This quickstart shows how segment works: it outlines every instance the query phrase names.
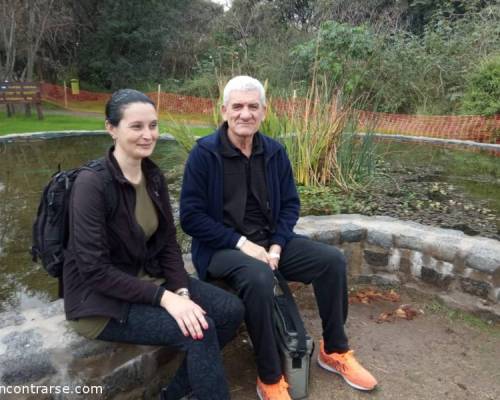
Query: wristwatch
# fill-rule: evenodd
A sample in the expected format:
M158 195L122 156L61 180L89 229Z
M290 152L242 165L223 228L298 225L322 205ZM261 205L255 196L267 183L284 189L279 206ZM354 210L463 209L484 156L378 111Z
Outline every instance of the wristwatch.
M188 289L186 288L181 288L174 292L177 294L177 295L185 297L190 298L190 293Z

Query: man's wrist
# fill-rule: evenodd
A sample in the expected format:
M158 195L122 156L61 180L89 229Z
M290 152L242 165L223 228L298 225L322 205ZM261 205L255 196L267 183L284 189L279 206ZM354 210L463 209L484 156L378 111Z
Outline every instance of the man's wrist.
M247 237L245 236L241 236L237 243L236 244L236 249L241 250L242 247L247 240Z

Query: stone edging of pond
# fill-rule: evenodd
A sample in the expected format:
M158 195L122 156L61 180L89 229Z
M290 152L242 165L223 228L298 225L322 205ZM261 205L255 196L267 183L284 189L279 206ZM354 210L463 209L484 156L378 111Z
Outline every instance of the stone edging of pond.
M69 130L67 131L40 132L22 133L11 134L0 136L0 143L7 143L21 141L31 141L35 140L56 139L66 137L99 136L103 136L108 134L105 130L97 130L93 131L83 130ZM165 133L160 135L159 139L160 141L167 140L175 140L171 134Z
M468 307L469 311L485 314L491 313L491 318L500 320L500 241L476 236L469 236L457 230L444 229L384 216L366 216L355 214L341 214L329 216L307 216L300 219L295 231L313 239L338 246L343 250L349 264L349 276L356 281L364 282L405 284L410 282L427 284L450 295L458 294L464 299L463 295L468 295L476 307Z
M404 142L413 142L421 144L428 144L457 147L472 150L481 150L488 151L497 155L500 155L500 144L494 144L477 142L468 140L446 139L421 136L413 136L394 134L370 133L360 132L355 134L356 136L363 137L369 135L377 139L390 140Z
M387 217L371 217L353 214L345 215L302 217L297 225L296 232L316 240L338 246L347 257L349 268L350 282L377 284L393 286L405 285L434 296L452 306L476 313L496 323L500 322L500 241L468 236L458 231L441 229ZM65 321L62 299L46 306L17 313L9 312L0 314L0 385L97 385L103 387L102 399L122 399L153 398L172 375L180 360L179 355L163 348L117 344L84 339L70 330ZM187 256L185 265L190 272L194 271ZM64 399L78 398L70 395Z

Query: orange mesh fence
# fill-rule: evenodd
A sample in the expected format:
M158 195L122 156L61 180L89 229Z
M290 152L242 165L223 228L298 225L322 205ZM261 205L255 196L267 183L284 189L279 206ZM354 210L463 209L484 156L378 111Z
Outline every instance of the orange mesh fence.
M365 111L359 111L359 117L358 130L380 133L462 140L467 140L485 143L495 143L500 144L500 114L492 117L474 116L435 116L380 113ZM195 116L212 116L214 104L212 99L166 93L148 92L148 96L158 104L160 113L185 114ZM87 104L92 102L103 103L110 97L110 93L99 93L81 90L78 95L71 94L71 90L67 89L67 101L73 103L78 102ZM43 99L64 104L64 90L62 86L45 83L41 85ZM280 99L273 99L273 107L280 113L287 113L293 106L290 102Z
M66 99L71 102L98 102L103 103L107 101L112 94L106 93L92 92L84 90L80 90L78 95L73 95L69 87L66 91ZM42 83L41 86L42 98L46 100L58 103L63 104L65 99L64 88L63 86L46 83Z
M186 96L170 93L161 92L158 97L158 93L151 92L146 94L154 100L158 107L160 113L164 112L174 114L194 114L208 116L212 115L214 103L212 99L189 96Z
M358 129L361 130L380 133L395 134L414 136L421 136L446 139L467 140L488 143L500 143L500 115L490 117L478 116L438 116L410 115L379 113L364 111L360 111Z

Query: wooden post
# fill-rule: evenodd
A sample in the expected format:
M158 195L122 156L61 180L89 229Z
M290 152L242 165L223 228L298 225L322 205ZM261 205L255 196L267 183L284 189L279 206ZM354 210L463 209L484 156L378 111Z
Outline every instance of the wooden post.
M160 111L160 100L161 84L158 84L157 95L157 101L156 105L157 109L157 113L161 112Z
M66 81L64 81L64 100L65 108L68 108L67 93L67 88Z

